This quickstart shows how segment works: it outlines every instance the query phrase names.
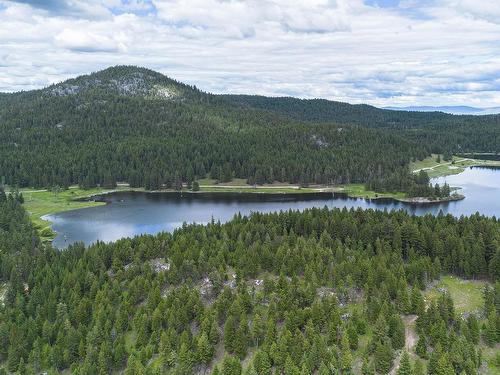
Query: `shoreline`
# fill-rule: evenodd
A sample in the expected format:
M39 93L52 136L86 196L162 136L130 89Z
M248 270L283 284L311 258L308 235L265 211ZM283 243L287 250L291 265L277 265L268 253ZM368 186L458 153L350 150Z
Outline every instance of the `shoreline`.
M163 194L167 193L184 194L256 194L279 195L292 195L296 194L311 195L317 194L334 196L338 194L351 198L369 200L391 200L405 204L420 205L437 204L464 199L466 196L455 194L450 197L438 199L419 197L409 198L404 196L404 193L378 193L361 189L362 184L353 184L346 186L329 187L325 186L317 186L304 188L297 186L261 186L257 187L229 186L201 186L199 191L184 190L180 191L170 189L147 191L142 188L132 188L122 185L114 189L107 189L95 188L87 190L71 187L55 195L49 191L38 190L34 191L25 190L27 196L24 204L36 229L44 242L52 242L58 235L52 227L54 223L50 220L50 216L58 213L100 206L108 204L105 200L97 200L96 197L123 192L134 192L152 194Z
M234 179L230 183L218 184L209 179L200 180L200 191L166 189L147 191L143 188L131 188L127 183L119 183L116 188L109 189L99 188L81 189L77 186L72 186L65 190L55 192L45 189L35 189L25 188L20 190L25 198L24 204L32 222L39 233L43 241L51 242L56 236L52 228L53 223L49 220L47 216L62 212L99 206L107 203L92 198L109 194L123 192L168 193L195 194L211 193L218 194L272 194L276 195L299 194L341 194L350 198L370 200L381 200L385 199L412 205L430 205L463 200L466 196L456 193L447 198L407 197L405 193L400 192L390 193L380 193L366 190L363 183L333 186L329 185L312 185L305 187L295 185L278 183L258 186L246 184L246 179ZM430 169L442 176L461 173L468 167L500 167L500 162L489 163L485 164L483 161L471 159L461 160L454 155L454 164L448 163L436 163L434 155L420 162L422 169L428 170ZM427 163L424 167L423 163Z
M414 204L433 204L449 202L458 201L462 200L466 198L464 195L460 194L454 194L452 195L444 198L434 199L422 197L417 197L398 199L400 202Z

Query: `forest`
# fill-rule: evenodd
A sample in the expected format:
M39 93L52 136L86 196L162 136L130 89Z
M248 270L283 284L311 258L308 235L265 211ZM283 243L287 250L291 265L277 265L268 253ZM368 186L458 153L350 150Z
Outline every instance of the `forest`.
M211 222L207 225L186 225L172 233L141 236L108 244L100 242L87 248L78 243L60 252L40 242L18 195L6 195L0 188L0 279L2 302L0 306L0 373L37 374L41 373L104 374L217 374L222 375L386 374L399 362L397 374L433 375L476 374L484 363L483 348L497 348L500 340L500 221L479 215L456 218L449 215L415 217L402 211L346 210L321 208L265 214L255 213L248 217L237 215L228 223ZM425 299L425 289L444 274L486 280L481 309L469 314L458 313L449 294L445 290L434 300ZM407 329L414 329L417 340L412 347L406 336Z
M118 182L127 182L134 187L142 186L149 190L178 187L207 177L224 183L234 178L246 179L249 184L263 184L277 181L303 185L363 183L378 191L404 191L410 194L432 192L433 187L418 184L425 179L412 175L408 167L410 161L424 158L432 153L498 152L500 125L500 116L454 116L437 113L423 114L382 110L368 106L356 106L330 101L218 95L209 94L145 68L118 66L38 90L0 95L0 175L10 185L50 188L54 186L66 187L75 184L85 187L101 186L112 187Z

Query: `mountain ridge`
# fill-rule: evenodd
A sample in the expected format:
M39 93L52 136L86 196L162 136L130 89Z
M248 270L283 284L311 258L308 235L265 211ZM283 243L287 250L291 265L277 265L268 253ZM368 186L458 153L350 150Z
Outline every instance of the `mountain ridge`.
M289 96L282 96L270 97L261 95L245 94L214 94L202 91L195 86L185 84L164 74L148 68L132 65L115 65L92 73L80 75L39 89L9 93L0 93L0 97L7 97L19 94L27 95L40 92L45 95L68 96L83 92L93 91L111 91L124 96L142 96L150 98L175 100L190 97L209 97L222 98L231 103L253 108L264 109L280 113L275 108L288 101L288 106L300 106L302 115L291 116L299 120L312 121L324 121L325 119L318 116L303 115L308 111L307 107L318 107L327 112L333 117L329 121L335 121L334 115L342 117L346 114L369 112L378 116L391 117L391 113L386 111L406 113L410 112L410 116L420 117L422 113L436 112L442 115L495 115L500 113L500 107L482 108L467 106L416 106L398 107L394 106L378 107L366 103L354 104L346 102L321 98L308 99ZM293 111L288 108L286 112L290 115ZM262 100L269 103L261 104Z
M315 183L321 184L377 181L375 185L386 189L406 189L412 177L408 175L408 162L434 153L497 152L499 147L500 116L455 116L442 113L427 113L383 110L367 105L354 105L322 99L273 98L247 95L213 95L148 69L131 66L117 66L59 83L43 89L0 96L0 176L5 176L8 183L23 186L45 186L79 184L85 187L100 185L112 186L118 181L127 181L133 186L145 186L152 189L208 177L223 182L238 177L256 183L288 182L304 184Z
M385 107L381 107L383 109L399 111L422 112L440 112L455 115L491 115L500 114L500 107L495 107L481 108L469 106L410 106L402 107L389 106Z

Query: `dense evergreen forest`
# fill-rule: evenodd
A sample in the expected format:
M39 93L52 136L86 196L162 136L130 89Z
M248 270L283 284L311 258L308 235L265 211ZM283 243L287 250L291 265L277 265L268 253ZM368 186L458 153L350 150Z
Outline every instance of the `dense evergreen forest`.
M175 232L125 239L110 244L98 243L86 249L80 244L61 252L40 243L20 202L21 196L6 196L0 189L0 279L2 287L0 310L0 373L37 374L41 372L83 374L216 374L229 375L252 374L387 374L397 360L400 364L397 374L476 374L483 360L479 344L495 347L500 339L500 221L477 214L469 217L435 216L413 217L404 212L315 209L236 217L226 224L186 225ZM448 293L426 302L421 290L442 274L488 279L492 282L484 291L484 306L474 314L460 315L456 311ZM405 332L408 321L414 321L418 341L411 357L405 350L408 344Z
M328 123L335 122L389 130L426 147L433 153L447 153L476 152L480 150L498 154L500 150L500 115L477 116L467 115L453 115L440 112L418 112L386 110L367 105L353 105L346 103L329 101L322 99L306 100L288 97L273 98L260 96L244 95L221 95L227 102L247 108L261 109L281 114L290 118L311 123Z
M390 111L326 101L303 101L298 99L211 95L143 68L121 66L80 77L40 90L0 95L0 173L10 185L41 187L80 185L85 188L98 185L111 187L121 180L151 189L176 187L208 176L223 183L236 177L247 179L250 184L270 183L274 181L309 184L367 183L376 190L416 192L429 191L426 186L417 186L421 179L407 171L410 160L421 159L433 152L497 152L499 144L500 116L457 116Z

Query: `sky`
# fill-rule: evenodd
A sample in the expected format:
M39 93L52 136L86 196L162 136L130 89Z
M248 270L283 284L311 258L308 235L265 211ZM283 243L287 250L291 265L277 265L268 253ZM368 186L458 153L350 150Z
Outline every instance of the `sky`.
M0 91L8 92L40 88L79 75L122 64L148 67L176 79L213 93L239 93L327 99L384 106L468 105L478 107L500 106L500 0L166 0L0 0Z

